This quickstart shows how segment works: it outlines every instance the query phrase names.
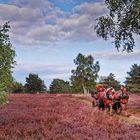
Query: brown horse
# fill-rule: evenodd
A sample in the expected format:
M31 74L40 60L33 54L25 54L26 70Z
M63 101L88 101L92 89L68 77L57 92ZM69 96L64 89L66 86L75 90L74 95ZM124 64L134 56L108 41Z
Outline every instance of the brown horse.
M112 106L114 98L115 91L113 87L109 88L104 92L104 97L102 98L103 102L104 105L106 109L109 109L111 115L112 113Z
M91 95L95 100L96 98L96 104L98 105L99 109L102 109L103 110L108 108L110 111L111 114L112 112L112 105L114 97L114 94L115 92L113 88L109 88L106 90L103 85L97 85L96 88L96 92L92 93Z
M104 110L105 108L105 106L103 100L106 89L105 90L104 85L100 84L99 84L97 85L96 86L96 103L98 107L98 108Z
M127 92L127 87L123 85L122 85L120 90L115 92L114 99L117 104L116 105L116 109L117 113L120 113L123 108L123 105L125 105L124 110L126 111L128 107L128 104L129 96Z
M98 108L104 110L104 105L102 99L104 96L105 89L103 85L100 84L96 85L96 90L89 91L91 92L91 96L95 99L92 103L93 107L96 106L98 106Z

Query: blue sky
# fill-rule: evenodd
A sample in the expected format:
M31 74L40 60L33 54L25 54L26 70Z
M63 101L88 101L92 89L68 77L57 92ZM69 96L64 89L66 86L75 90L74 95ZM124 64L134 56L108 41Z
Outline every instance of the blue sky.
M10 1L8 0L0 0L0 3L8 3Z
M10 35L11 41L16 51L17 56L16 57L17 64L13 70L13 75L15 79L19 82L25 83L25 79L29 73L35 73L39 75L45 82L48 88L53 78L58 78L66 80L69 80L71 74L71 70L75 68L73 61L76 57L78 53L82 53L85 55L93 55L95 61L99 61L101 69L100 68L99 76L106 76L110 73L114 73L117 80L123 82L125 79L127 71L129 71L131 66L135 63L140 64L140 42L139 37L136 37L136 46L133 53L129 54L120 52L117 52L110 40L108 41L104 41L101 39L97 38L94 30L95 20L97 17L103 15L108 12L108 11L102 0L95 0L97 1L89 0L39 0L41 1L35 0L0 0L0 24L2 24L6 21L10 21L11 28Z
M56 6L60 8L62 10L68 12L70 12L73 8L74 7L77 5L79 5L86 2L94 2L92 1L97 2L103 1L101 0L48 0L51 2Z

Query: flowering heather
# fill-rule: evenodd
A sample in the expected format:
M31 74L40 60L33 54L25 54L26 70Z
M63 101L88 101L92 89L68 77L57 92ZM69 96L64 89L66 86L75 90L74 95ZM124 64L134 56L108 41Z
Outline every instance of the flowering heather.
M91 102L91 97L82 97L78 98L77 96L69 95L48 95L50 94L42 95L37 95L21 94L19 95L10 95L9 101L8 105L0 108L0 140L95 140L128 140L126 139L132 140L136 140L140 139L140 126L135 125L128 123L122 122L115 118L93 108L86 105L82 100L86 99Z
M131 108L140 109L140 95L138 94L139 95L135 94L133 94L130 96L129 103L129 108Z

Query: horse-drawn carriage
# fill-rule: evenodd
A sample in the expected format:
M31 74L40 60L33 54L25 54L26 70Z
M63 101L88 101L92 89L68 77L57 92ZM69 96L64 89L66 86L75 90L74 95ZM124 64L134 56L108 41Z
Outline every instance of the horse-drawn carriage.
M93 102L93 106L98 106L98 108L104 110L106 109L110 111L111 114L113 110L117 113L121 113L122 109L123 109L123 105L125 105L124 111L125 110L127 110L129 95L128 95L126 86L122 85L120 90L119 91L115 91L113 87L111 87L107 89L104 88L104 85L100 84L99 83L96 87L96 91L91 91L91 96L96 100L94 101Z

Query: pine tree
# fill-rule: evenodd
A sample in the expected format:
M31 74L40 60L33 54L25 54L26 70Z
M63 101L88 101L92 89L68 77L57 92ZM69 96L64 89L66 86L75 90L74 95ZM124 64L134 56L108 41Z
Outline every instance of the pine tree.
M120 82L115 79L115 75L111 73L110 72L109 76L104 77L106 76L102 77L104 76L100 77L99 83L104 85L105 89L106 88L112 87L116 90L120 89Z
M126 78L125 84L126 82L128 89L131 91L129 92L136 93L140 93L140 65L134 64L135 65L131 65L133 66L131 67L129 72L127 72L128 76Z
M40 79L42 78L38 78L40 77L36 74L32 74L30 73L28 77L26 79L26 83L24 87L25 87L25 92L32 93L39 93L37 92L41 93L46 91L46 87L44 81Z

